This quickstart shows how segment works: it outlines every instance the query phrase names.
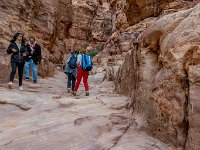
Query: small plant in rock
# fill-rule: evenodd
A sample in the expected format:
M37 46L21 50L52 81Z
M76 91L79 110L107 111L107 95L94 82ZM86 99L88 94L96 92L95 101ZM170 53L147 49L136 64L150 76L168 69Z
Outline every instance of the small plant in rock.
M98 46L94 49L89 50L89 53L91 57L93 57L97 55L97 54L103 50L103 45L99 46Z
M93 57L98 54L98 51L96 49L93 49L89 50L89 53L91 57Z

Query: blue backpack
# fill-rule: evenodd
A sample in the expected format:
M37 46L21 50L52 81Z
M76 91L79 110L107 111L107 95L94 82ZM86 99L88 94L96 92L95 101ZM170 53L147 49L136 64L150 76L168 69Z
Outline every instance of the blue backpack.
M82 54L82 69L85 71L91 71L93 68L93 63L91 58L90 55L86 54Z
M74 54L72 54L70 58L68 63L67 63L69 67L69 68L74 69L76 68L77 58L78 57Z

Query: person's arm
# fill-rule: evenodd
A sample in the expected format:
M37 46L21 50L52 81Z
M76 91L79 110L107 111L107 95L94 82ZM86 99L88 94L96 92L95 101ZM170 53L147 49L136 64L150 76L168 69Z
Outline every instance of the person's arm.
M24 53L22 54L24 57L28 57L29 55L28 48L27 50L27 45L24 45Z
M11 54L15 51L13 51L13 46L14 45L10 44L7 49L7 54Z

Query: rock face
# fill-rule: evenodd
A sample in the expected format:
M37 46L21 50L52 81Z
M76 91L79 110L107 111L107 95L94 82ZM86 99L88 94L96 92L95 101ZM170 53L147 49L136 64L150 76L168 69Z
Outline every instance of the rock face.
M142 0L113 0L111 3L111 9L113 12L113 19L115 23L114 22L113 30L119 30L124 31L127 27L135 24L143 20L148 17L154 17L159 16L162 11L167 7L170 2L175 1L173 0L161 0L163 1L157 0L150 0L146 1Z
M74 47L83 48L95 48L102 44L106 42L111 33L112 28L111 19L111 14L109 11L109 4L107 1L87 0L37 0L18 1L4 0L0 2L0 13L1 17L0 28L1 33L0 36L0 67L2 68L9 65L9 57L6 53L5 49L8 47L9 41L15 32L20 31L24 31L26 38L30 35L35 35L39 44L41 44L42 48L42 52L43 58L42 62L40 66L40 75L44 77L44 76L53 75L54 65L57 64L63 63L65 56L66 52L70 49ZM0 81L4 81L3 77L7 74L8 70L5 70L5 73L1 73L0 76L2 80Z
M197 7L174 13L160 17L156 22L149 26L140 38L142 42L134 43L135 47L129 52L124 63L119 70L117 76L115 83L117 91L130 96L132 98L129 106L133 108L136 113L144 114L143 115L146 121L145 128L153 135L164 141L173 143L175 145L183 147L189 150L195 150L200 149L199 141L200 137L199 131L200 127L199 123L200 89L199 84L200 71L199 73L200 64L199 29L200 25L199 21L200 5L195 6Z
M126 29L126 31L121 33L118 31L114 32L111 37L109 37L107 42L105 44L103 52L100 53L93 58L94 63L101 66L105 68L106 72L105 80L115 80L116 74L116 73L119 68L123 63L125 59L126 55L129 51L135 47L132 43L136 42L137 40L146 28L147 25L150 24L155 21L156 18L149 18L137 24Z
M110 4L110 10L112 14L112 22L113 24L112 29L113 33L108 39L104 46L103 52L99 54L94 58L94 62L103 66L108 66L107 70L108 74L113 74L111 75L106 75L106 78L114 80L115 76L116 68L119 67L123 62L127 52L135 47L132 43L136 42L146 28L152 24L160 13L167 14L167 13L181 10L187 6L188 8L190 3L169 0L163 1L145 1L135 0L131 1L127 0L126 1L118 0L113 0ZM111 67L116 65L117 67Z
M58 12L58 7L62 7L62 5L70 5L70 1L66 1L63 3L60 1L41 1L35 0L37 1L17 1L13 3L13 1L0 1L1 9L1 30L1 47L0 51L5 55L5 50L7 47L11 38L15 32L19 31L23 31L26 37L33 34L37 37L38 41L43 47L42 51L44 59L41 66L42 66L41 71L43 76L48 75L46 74L52 73L53 63L56 62L56 57L58 60L60 56L56 55L52 55L54 51L51 51L56 43L58 43L56 37L57 37L56 32L56 26L58 25L60 26L61 19L57 16L61 15L59 11ZM65 22L67 26L71 20L66 17ZM67 15L70 10L65 11L61 11ZM2 64L8 65L9 60ZM60 49L59 53L64 50Z

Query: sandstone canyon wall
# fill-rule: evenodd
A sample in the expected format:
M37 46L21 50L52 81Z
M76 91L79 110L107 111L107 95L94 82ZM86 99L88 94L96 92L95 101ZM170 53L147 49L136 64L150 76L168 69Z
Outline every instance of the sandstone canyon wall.
M4 82L8 80L9 69L8 69L10 56L6 54L6 49L8 45L10 40L15 32L20 31L24 32L26 37L30 35L35 35L38 41L42 46L42 54L43 58L42 62L40 66L40 75L44 77L46 76L53 75L54 68L55 64L59 64L63 63L66 59L66 54L68 50L74 47L83 48L95 48L104 44L107 40L111 33L112 29L111 18L111 14L109 10L109 1L104 0L98 1L100 0L18 0L14 1L10 0L2 0L0 3L0 17L1 15L0 28L1 33L0 36L0 67L1 71L0 76L0 82Z
M199 9L200 5L196 5L200 1L188 1L184 0L166 1L117 1L113 0L111 5L113 28L113 33L106 43L103 52L97 55L94 60L98 64L102 66L106 66L106 79L111 80L115 80L116 91L131 97L128 109L132 109L134 113L142 115L145 121L143 127L152 135L168 143L171 143L178 147L195 150L200 149L199 142L199 103L200 98L199 79L199 24Z
M199 140L200 135L199 132L200 127L199 123L200 89L199 84L200 71L199 73L200 61L200 47L199 32L200 24L199 20L200 8L199 4L193 7L199 1L188 2L190 1L175 1L168 4L154 23L150 23L147 28L139 37L136 41L132 42L124 62L117 73L115 83L116 87L116 91L131 97L129 108L133 109L135 113L142 114L146 122L143 127L152 135L166 142L172 143L178 147L180 146L188 150L195 150L200 149ZM130 27L125 29L132 32ZM135 31L135 25L131 28Z

